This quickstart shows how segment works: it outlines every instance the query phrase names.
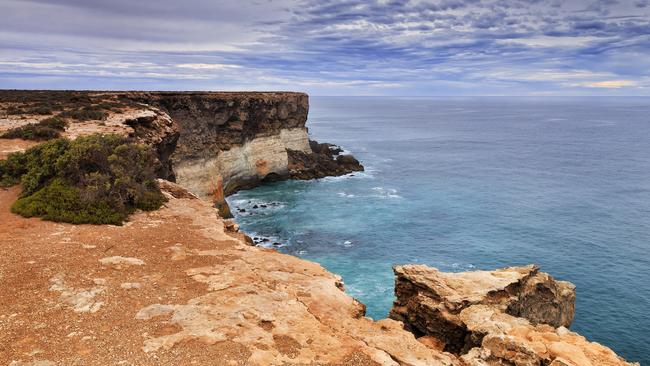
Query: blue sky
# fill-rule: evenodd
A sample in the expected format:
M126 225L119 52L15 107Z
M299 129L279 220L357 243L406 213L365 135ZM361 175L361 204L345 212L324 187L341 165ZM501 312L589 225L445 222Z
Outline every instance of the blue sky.
M181 0L0 0L0 88L183 90L294 90L324 95L650 95L650 0L527 0L447 0L425 1L389 0L366 1L350 0L241 0L235 1Z

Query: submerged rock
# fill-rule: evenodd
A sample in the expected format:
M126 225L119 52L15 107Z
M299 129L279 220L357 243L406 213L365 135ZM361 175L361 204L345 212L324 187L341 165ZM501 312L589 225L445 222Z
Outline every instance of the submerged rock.
M474 346L467 328L459 314L465 309L476 304L489 305L509 315L525 318L534 324L543 323L557 327L562 326L569 327L574 315L575 287L571 283L555 280L547 274L539 271L537 266L514 267L490 271L477 271L458 273L445 273L423 265L395 266L396 281L395 290L397 298L390 313L390 317L404 322L406 328L410 330L418 336L425 335L435 336L443 342L446 350L458 353Z

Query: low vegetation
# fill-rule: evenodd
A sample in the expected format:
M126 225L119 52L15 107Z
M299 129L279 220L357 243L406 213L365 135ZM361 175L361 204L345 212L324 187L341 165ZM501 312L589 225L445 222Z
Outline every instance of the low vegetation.
M119 113L129 108L139 107L138 103L132 100L125 94L94 92L68 91L4 91L0 95L0 115L15 116L42 115L40 116L51 115L73 122L77 121L102 120L106 119L110 113Z
M52 117L43 120L37 123L29 124L19 127L11 129L0 135L0 138L10 139L17 138L27 140L44 141L60 137L62 131L64 131L67 124L63 119L56 117Z
M88 106L80 108L66 111L60 113L58 117L67 118L79 121L98 120L103 120L108 117L108 113L102 107L94 106Z
M72 141L64 138L55 139L36 146L22 153L11 154L7 160L0 161L0 186L10 186L20 183L23 188L18 200L12 205L12 211L26 217L40 217L47 220L72 223L113 224L120 225L135 209L154 210L160 207L165 201L155 178L156 159L151 149L144 145L134 143L119 135L102 135L96 134L78 138Z

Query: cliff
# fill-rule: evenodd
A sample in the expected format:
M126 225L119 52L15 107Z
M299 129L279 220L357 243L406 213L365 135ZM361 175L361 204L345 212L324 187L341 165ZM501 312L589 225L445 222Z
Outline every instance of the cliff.
M287 150L293 150L311 153L306 125L308 110L308 98L306 94L297 93L139 93L128 96L147 105L155 105L166 112L178 126L179 136L176 148L171 156L171 161L177 182L202 196L210 196L215 189L217 177L222 177L226 196L239 189L255 186L263 181L289 178L289 162Z
M533 266L450 274L424 266L396 266L396 298L390 318L376 321L365 317L365 306L345 293L341 279L314 263L250 245L250 240L214 207L226 194L270 180L291 178L302 179L342 174L363 168L354 157L341 155L337 146L310 141L305 127L308 105L307 95L297 93L4 92L0 92L0 132L57 116L69 122L62 135L72 138L97 132L127 135L156 148L159 184L168 201L157 211L135 213L124 226L69 225L16 216L8 209L19 193L19 187L0 189L0 277L7 286L0 286L0 363L12 365L155 365L196 364L235 365L405 365L484 366L631 366L607 348L589 341L567 329L573 319L575 295L573 284L557 280ZM15 139L0 139L0 159L38 142Z
M292 178L307 179L344 174L364 169L357 160L349 156L337 156L334 145L316 143L309 140L306 124L309 106L308 97L305 93L277 92L54 92L0 91L0 132L54 116L64 118L69 122L64 135L73 138L77 136L96 132L128 135L155 147L160 161L159 177L179 183L204 199L214 199L219 188L217 182L222 181L224 194L228 195L240 189L253 187L263 182ZM9 143L0 140L0 147Z

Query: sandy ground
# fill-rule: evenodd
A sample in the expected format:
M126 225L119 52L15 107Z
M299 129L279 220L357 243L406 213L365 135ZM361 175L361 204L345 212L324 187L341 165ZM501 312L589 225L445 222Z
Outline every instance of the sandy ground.
M38 144L38 142L19 139L0 139L0 159L4 159L10 154L16 152L20 152Z

